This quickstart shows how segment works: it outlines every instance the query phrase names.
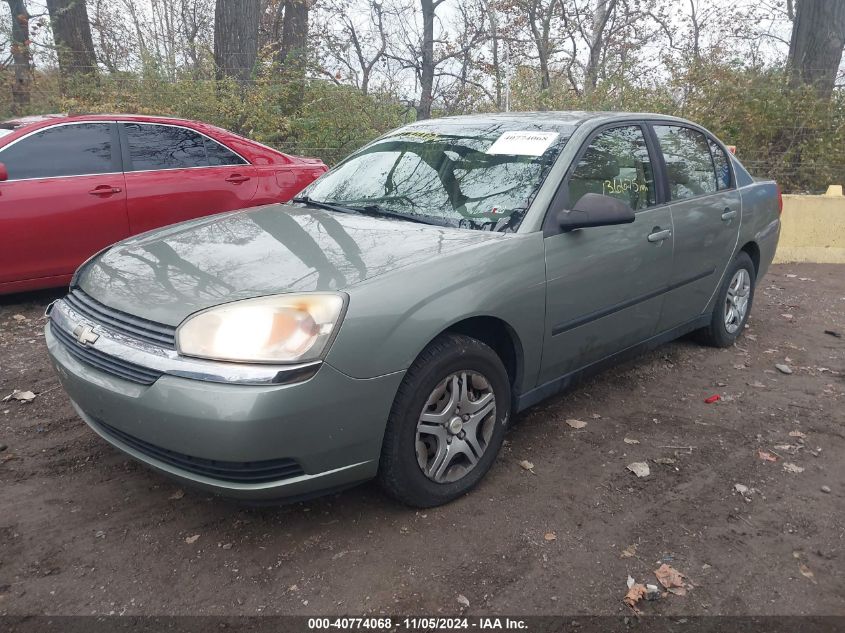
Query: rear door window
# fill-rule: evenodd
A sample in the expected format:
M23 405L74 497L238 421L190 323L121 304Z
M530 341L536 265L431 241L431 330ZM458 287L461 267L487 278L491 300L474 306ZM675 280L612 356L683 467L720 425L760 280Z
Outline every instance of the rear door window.
M579 160L569 180L569 205L570 209L585 193L593 193L613 197L628 203L635 211L652 206L656 203L654 173L651 159L642 129L638 124L607 129L595 137Z
M107 122L70 124L47 128L22 139L0 151L0 161L6 165L9 180L60 177L112 173L116 171L112 155L112 143L111 124Z
M716 171L708 140L703 133L693 129L681 126L654 125L654 130L665 161L671 200L680 200L713 193L717 191Z
M209 165L212 166L238 165L247 164L244 159L219 143L207 137L203 137L204 144Z
M192 130L178 126L131 123L123 123L128 143L131 162L131 170L136 171L179 169L210 166L203 136Z
M720 190L731 188L731 176L728 158L724 150L712 139L708 138L708 141L713 159L716 173L717 183L717 188Z

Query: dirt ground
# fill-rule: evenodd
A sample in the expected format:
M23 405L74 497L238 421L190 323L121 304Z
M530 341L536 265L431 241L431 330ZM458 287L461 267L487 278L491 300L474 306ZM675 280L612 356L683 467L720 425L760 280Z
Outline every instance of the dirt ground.
M642 606L647 614L845 614L845 266L777 265L760 284L749 329L733 349L713 350L683 339L619 367L518 416L496 465L476 491L445 507L419 512L392 504L371 484L313 501L280 507L246 507L186 489L130 460L101 440L77 418L48 365L42 333L44 307L58 292L0 299L0 399L18 388L38 394L32 403L0 402L0 520L0 614L458 614L625 614L626 578L654 584L654 570L664 561L685 574L694 587L684 596L670 595ZM646 460L652 474L639 479L625 466ZM587 422L581 430L570 427L567 418ZM790 366L791 376L777 371L776 363ZM534 463L533 473L518 465L523 459ZM761 459L761 449L777 461ZM704 403L714 393L721 401Z

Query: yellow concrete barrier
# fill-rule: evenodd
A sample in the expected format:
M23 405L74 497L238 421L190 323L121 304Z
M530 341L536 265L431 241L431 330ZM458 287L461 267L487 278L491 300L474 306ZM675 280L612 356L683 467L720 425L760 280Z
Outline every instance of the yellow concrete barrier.
M845 263L845 198L840 184L830 187L825 195L783 195L784 206L782 216L782 227L779 243L774 262Z

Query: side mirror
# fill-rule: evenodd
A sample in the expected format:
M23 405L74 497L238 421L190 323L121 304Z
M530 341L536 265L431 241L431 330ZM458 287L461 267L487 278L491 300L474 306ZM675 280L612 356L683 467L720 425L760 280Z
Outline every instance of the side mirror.
M577 201L571 210L561 210L557 217L560 228L566 231L582 228L632 223L635 219L634 209L628 204L615 198L595 193L586 193Z
M0 182L8 180L8 171L4 163L0 163Z

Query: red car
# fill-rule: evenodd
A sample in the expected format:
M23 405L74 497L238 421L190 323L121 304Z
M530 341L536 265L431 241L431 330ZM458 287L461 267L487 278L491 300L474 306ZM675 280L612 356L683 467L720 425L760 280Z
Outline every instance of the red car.
M328 169L321 160L290 156L217 127L196 121L148 116L108 115L82 116L47 115L0 122L0 294L60 286L68 283L75 269L90 256L120 239L168 224L231 210L287 200Z

